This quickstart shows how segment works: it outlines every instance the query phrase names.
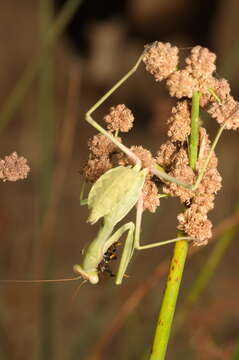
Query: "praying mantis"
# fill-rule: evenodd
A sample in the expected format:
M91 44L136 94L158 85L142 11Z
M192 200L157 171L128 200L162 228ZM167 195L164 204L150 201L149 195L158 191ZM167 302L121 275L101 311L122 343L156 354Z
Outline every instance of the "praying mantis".
M192 240L194 239L186 235L169 240L145 245L140 245L140 231L143 211L142 190L146 176L149 170L158 177L195 191L198 187L206 170L212 154L225 126L221 126L211 147L211 149L197 178L195 184L191 185L186 184L177 179L170 176L160 167L147 169L142 167L140 159L128 148L114 137L111 133L107 131L93 119L92 114L108 97L136 71L142 59L142 54L132 69L107 92L96 104L92 106L85 116L85 120L98 131L109 139L124 153L132 160L135 165L131 167L127 167L119 166L108 171L101 176L93 185L90 191L87 199L82 201L83 204L87 204L90 211L89 223L94 224L100 219L104 220L95 239L90 243L85 252L83 260L81 265L74 265L74 271L92 284L96 284L99 282L98 267L102 260L104 255L112 244L116 243L125 232L128 232L123 250L116 277L115 283L118 285L122 283L125 272L135 250L142 250L149 249L181 240ZM134 205L137 207L135 224L131 222L126 223L113 233L115 226L130 212Z
M87 202L88 206L91 211L88 221L92 224L96 223L101 218L103 218L103 224L96 237L90 244L86 250L82 265L74 265L74 271L93 284L97 284L99 280L98 271L98 266L107 250L115 243L117 242L124 232L128 231L118 270L116 276L115 284L121 284L127 267L135 249L140 250L156 247L164 244L173 242L177 240L190 240L190 237L182 237L162 242L145 245L140 245L139 239L142 214L142 190L148 170L140 168L138 164L131 168L119 166L108 171L100 177L92 187L88 196ZM127 215L137 202L136 226L133 222L129 222L123 225L112 235L115 226L119 222Z

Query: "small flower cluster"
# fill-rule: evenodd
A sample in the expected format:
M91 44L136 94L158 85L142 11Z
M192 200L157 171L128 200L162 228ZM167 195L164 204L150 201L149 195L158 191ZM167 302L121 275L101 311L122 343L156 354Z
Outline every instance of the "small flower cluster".
M8 156L5 156L5 158L0 160L0 179L4 181L16 181L21 179L25 179L28 175L30 168L27 164L27 160L23 157L19 157L16 152L14 152Z
M216 119L219 124L227 129L237 129L239 125L239 104L230 94L230 87L226 79L218 79L214 77L216 55L200 46L193 47L189 55L185 60L185 65L184 69L178 69L178 48L172 46L168 43L164 44L158 41L146 46L143 56L143 60L146 66L146 70L152 74L157 81L165 80L170 95L178 99L176 104L172 109L171 115L168 121L168 140L161 146L155 157L146 149L141 146L132 146L129 150L141 160L142 167L149 169L143 189L143 209L151 212L155 212L160 203L159 198L159 190L168 196L178 197L185 210L178 215L178 229L182 231L194 239L194 245L205 245L211 236L212 225L207 216L208 212L214 208L215 194L220 190L222 179L217 169L218 161L213 151L201 182L196 191L165 180L156 178L154 169L161 168L171 176L188 185L193 185L202 169L211 150L210 141L205 128L201 127L199 133L198 155L196 169L190 168L188 141L191 131L191 98L195 92L200 92L200 106L206 109L212 117ZM88 144L90 152L89 160L83 170L83 174L86 180L93 183L105 172L114 166L129 166L134 165L133 161L113 144L113 142L104 135L98 134L91 139ZM109 133L117 137L119 132L127 132L132 128L134 119L132 112L125 105L121 104L111 108L109 114L104 117Z
M143 56L143 60L146 66L146 70L154 76L156 81L160 81L167 78L171 73L175 72L177 67L179 58L178 57L178 47L172 47L170 43L163 43L156 41L154 43L145 46L145 50Z
M113 161L112 156L119 151L116 145L108 138L104 135L99 133L92 138L88 141L88 145L90 153L88 163L82 168L82 173L86 181L93 183L102 175L107 171L113 167ZM120 104L115 107L111 107L109 114L104 117L104 120L107 124L107 128L110 133L115 132L127 132L132 128L134 119L132 112L124 104ZM117 136L117 140L121 142L121 138Z
M110 155L116 150L114 145L106 136L101 134L96 134L93 138L89 140L88 145L90 152L88 161L86 165L82 168L82 173L86 181L93 183L102 175L108 170L112 168L113 166Z
M207 49L198 46L192 49L190 56L185 59L186 65L185 69L179 70L174 70L167 78L166 84L169 90L170 95L182 99L178 101L172 110L171 116L168 121L169 128L168 133L169 140L162 144L156 156L157 163L167 171L170 175L186 184L193 185L196 179L196 174L189 165L188 146L187 141L191 131L190 99L195 91L200 91L204 99L204 103L215 100L212 93L208 91L212 86L218 97L223 98L224 92L228 91L227 81L214 79L212 74L215 70L215 64L216 56ZM207 217L208 211L212 209L214 205L214 199L216 192L221 188L221 178L217 170L217 160L214 153L202 181L196 193L189 189L183 187L171 182L166 182L163 188L163 192L171 196L178 197L187 209L182 213L178 215L179 224L178 229L182 230L195 239L195 244L200 245L206 243L211 236L211 223ZM205 129L200 128L200 145L199 156L197 166L197 173L199 173L207 156L210 149L209 141ZM189 98L187 101L185 97Z
M239 126L239 102L234 99L230 94L230 87L226 79L217 79L213 74L216 69L215 60L216 62L216 55L207 49L200 46L196 46L192 48L191 53L185 60L185 67L182 69L177 69L178 59L178 49L172 46L168 43L164 44L159 42L155 42L145 47L143 59L146 65L146 69L155 77L156 81L166 79L166 85L171 96L179 99L184 98L192 98L194 92L198 90L201 94L200 105L207 110L212 117L221 125L225 123L225 129L231 129L236 130Z
M191 123L190 110L189 105L187 101L180 101L178 102L177 102L176 106L172 108L172 114L168 121L169 126L168 135L171 139L174 142L178 141L183 142L185 142L190 134L191 128Z
M191 236L197 239L196 244L201 245L207 244L208 239L212 236L211 231L212 225L210 221L207 217L207 213L214 208L215 195L221 188L222 179L217 169L218 161L215 153L213 153L199 187L190 200L190 204L185 211L185 212L178 215L179 229L184 231ZM200 128L200 136L199 155L197 163L197 171L200 172L209 153L210 149L210 142L205 128Z
M133 126L134 117L130 109L128 109L124 104L120 104L115 107L111 107L110 110L109 114L104 117L104 121L107 123L107 127L109 131L124 132L128 132Z
M204 176L196 192L173 183L167 183L163 188L163 192L172 196L178 197L185 206L186 210L178 215L179 224L178 229L183 231L195 239L194 244L199 245L206 244L208 239L211 237L211 222L207 219L207 214L209 210L213 209L215 194L221 189L221 177L217 169L217 159L215 153L213 153ZM167 166L168 173L172 176L185 183L191 185L195 183L196 175L189 165L189 161L186 143L177 144L168 140L168 141L161 146L157 156L157 161L160 166ZM200 140L199 155L197 165L197 172L199 173L207 157L210 150L210 143L205 128L200 128Z

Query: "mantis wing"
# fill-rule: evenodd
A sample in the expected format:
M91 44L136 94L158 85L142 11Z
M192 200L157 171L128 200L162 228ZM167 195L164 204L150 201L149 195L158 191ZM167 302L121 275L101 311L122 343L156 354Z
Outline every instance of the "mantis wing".
M112 214L113 218L109 221L112 223L114 217L116 222L120 221L131 209L137 201L141 189L144 183L146 174L144 170L138 171L133 168L119 166L108 171L100 177L92 187L88 197L88 206L91 211L88 221L93 224L106 215Z

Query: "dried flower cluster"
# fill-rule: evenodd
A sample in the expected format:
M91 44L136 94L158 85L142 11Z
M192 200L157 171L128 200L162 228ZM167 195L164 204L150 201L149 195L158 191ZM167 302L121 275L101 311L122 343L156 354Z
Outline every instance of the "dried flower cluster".
M82 168L82 173L87 182L93 183L102 175L107 171L113 167L113 155L119 151L116 145L108 138L104 135L99 133L92 138L88 142L88 147L90 152L89 157L87 164ZM111 107L109 114L104 117L104 120L107 124L107 128L111 134L114 132L127 132L132 128L134 119L132 112L124 104L120 104L115 107ZM120 137L116 137L118 141L122 142Z
M216 69L215 60L216 62L216 55L207 49L200 46L193 47L190 54L185 60L185 67L181 69L177 69L178 59L178 49L172 46L168 43L164 44L159 42L155 42L145 47L143 59L146 65L146 69L155 77L156 81L160 81L166 79L166 84L170 95L179 99L186 97L191 99L195 91L200 91L201 95L200 104L204 108L209 106L207 109L210 115L221 125L225 123L225 128L236 130L239 126L239 102L234 99L230 94L230 87L226 79L217 79L213 74Z
M178 47L172 47L170 43L162 43L157 41L149 45L146 45L143 57L143 60L146 66L147 71L148 71L154 76L156 81L160 81L167 78L171 73L175 72L178 64Z
M214 208L215 194L220 190L222 179L217 169L218 161L214 151L211 157L201 182L196 191L183 187L171 182L156 178L153 174L153 169L160 167L170 175L188 185L193 185L204 165L210 151L210 142L205 128L201 127L196 169L192 169L189 164L189 138L191 131L191 98L195 92L200 92L200 106L206 109L212 117L216 119L218 123L226 128L236 130L239 126L239 104L230 94L230 87L226 79L218 79L214 77L216 55L207 49L200 46L194 47L186 58L184 68L178 70L178 48L172 46L168 43L164 44L158 41L146 46L143 56L143 61L146 66L146 70L152 74L156 81L166 80L166 85L170 95L178 99L168 120L168 140L161 145L155 157L147 150L141 146L133 146L129 149L140 159L143 167L149 170L143 189L143 209L154 213L159 205L159 191L170 196L177 197L184 206L184 211L178 215L178 229L182 231L194 239L194 245L201 245L206 244L211 235L212 224L207 217L208 212ZM82 171L85 179L93 183L105 172L114 166L130 166L135 164L105 136L98 134L89 141L90 156L87 164ZM121 104L111 108L109 114L104 117L109 132L116 135L120 132L127 132L132 128L134 119L132 112L125 105Z
M208 90L213 84L213 77L212 75L216 68L215 64L216 56L211 52L208 49L197 46L192 48L190 56L185 59L186 64L187 64L185 68L174 72L167 80L167 86L169 90L170 95L179 98L186 97L191 98L195 91L199 91L203 94L207 94Z
M195 239L195 244L198 245L206 244L208 239L211 237L211 223L207 218L207 214L209 210L213 209L215 195L221 187L221 177L217 169L217 159L215 154L213 154L208 166L206 172L200 185L196 192L175 184L173 183L167 183L163 188L164 193L178 197L187 209L182 213L178 215L179 224L178 229L183 231ZM195 182L196 176L194 172L189 165L189 160L186 145L186 143L181 144L177 151L176 146L173 142L168 141L162 145L158 153L157 160L159 161L159 165L165 164L163 157L165 156L169 174L188 184L192 184ZM200 145L199 156L197 164L197 171L199 173L210 150L210 144L205 128L200 128ZM171 152L173 148L175 152ZM171 157L167 157L169 153Z
M204 245L211 236L212 223L207 218L207 213L214 208L214 204L215 194L220 190L222 179L217 169L218 160L214 152L205 173L205 174L199 187L192 198L191 197L190 205L184 213L178 215L179 226L178 228L184 231L191 236L197 239L196 245ZM199 173L207 157L210 150L210 142L205 128L200 128L200 146L197 168Z
M156 165L156 161L153 157L150 151L146 149L141 146L134 146L130 147L130 149L141 161L143 169L144 168L148 168L150 171L150 168L155 166ZM119 164L123 166L134 165L134 164L131 159L128 158L125 154L121 153L119 157Z
M16 152L14 152L8 156L5 156L5 158L0 160L0 178L4 181L15 181L26 178L30 170L30 168L27 164L27 160L23 157L19 157Z
M176 152L175 152L174 156L171 160L171 165L167 168L169 169L168 173L172 176L185 183L186 184L192 185L195 179L195 175L193 171L189 165L189 161L187 151L184 147L180 147L180 149ZM187 204L194 195L193 191L185 188L174 183L168 183L163 189L164 193L174 196L179 197L180 201Z
M180 101L182 102L177 102L176 106L172 108L172 114L168 121L169 126L168 135L171 139L173 142L178 141L182 142L186 141L189 135L190 135L191 125L190 109L187 101Z
M227 96L225 100L219 103L214 102L209 108L208 111L211 116L216 119L217 122L222 125L225 123L225 129L231 130L230 129L234 130L238 129L239 125L239 102L234 100L232 96Z
M104 117L104 121L108 124L107 125L108 130L113 131L127 132L132 128L134 119L133 115L130 109L128 109L124 104L120 104L115 107L111 107L110 112L109 114Z

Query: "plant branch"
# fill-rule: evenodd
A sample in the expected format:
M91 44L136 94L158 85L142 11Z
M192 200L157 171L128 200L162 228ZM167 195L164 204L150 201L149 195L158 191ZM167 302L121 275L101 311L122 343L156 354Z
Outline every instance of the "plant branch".
M174 251L169 270L166 287L157 323L151 355L150 356L150 360L164 360L166 353L173 319L183 272L189 246L187 241L183 240L175 243ZM199 105L200 93L195 91L192 98L191 125L191 132L189 144L189 162L192 169L195 170L196 168L198 149L199 135ZM178 236L182 236L182 234L178 232Z

